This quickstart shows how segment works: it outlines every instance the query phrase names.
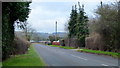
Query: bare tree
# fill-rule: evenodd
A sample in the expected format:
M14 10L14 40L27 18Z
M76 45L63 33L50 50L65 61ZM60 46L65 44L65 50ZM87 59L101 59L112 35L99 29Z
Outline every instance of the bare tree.
M30 24L26 23L24 30L23 28L24 35L25 33L25 38L29 41L30 41L32 36L35 32L35 29L32 28Z

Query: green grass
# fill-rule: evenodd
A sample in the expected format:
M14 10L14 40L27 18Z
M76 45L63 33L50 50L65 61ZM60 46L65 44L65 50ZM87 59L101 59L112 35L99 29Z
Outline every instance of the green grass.
M70 49L77 49L73 47L62 46L59 48Z
M57 47L61 47L58 45L49 45L47 46Z
M76 51L83 52L93 53L97 54L108 55L118 58L120 58L119 54L120 56L120 53L111 52L103 51L96 50L84 49L80 49Z
M66 49L75 49L77 48L65 46L53 45L49 45L47 46L58 47Z
M0 68L2 66L2 62L0 62Z
M32 44L30 47L30 51L29 49L28 54L18 55L15 56L8 59L3 62L3 66L45 66L45 64L36 52Z

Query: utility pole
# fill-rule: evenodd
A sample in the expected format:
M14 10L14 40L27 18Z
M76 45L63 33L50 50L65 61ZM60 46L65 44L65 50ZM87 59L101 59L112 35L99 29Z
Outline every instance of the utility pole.
M101 9L103 6L103 4L101 0L100 5L101 3Z
M56 35L55 39L57 42L57 20L56 23L56 29L55 27Z

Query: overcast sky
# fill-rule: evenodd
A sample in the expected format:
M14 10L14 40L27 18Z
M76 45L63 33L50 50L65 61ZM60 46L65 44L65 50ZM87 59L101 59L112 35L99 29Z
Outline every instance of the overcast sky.
M81 3L79 4L84 4L85 7L84 8L86 13L87 13L86 15L90 17L94 17L94 12L98 5L100 5L100 1L102 0L37 0L32 0L32 3L30 5L31 13L29 15L28 21L32 28L33 28L37 31L39 32L43 32L50 33L55 32L55 23L57 20L58 24L58 32L65 32L65 22L66 24L70 16L71 10L73 5L77 4L78 1ZM104 1L108 3L112 2L110 1L112 0L103 0Z

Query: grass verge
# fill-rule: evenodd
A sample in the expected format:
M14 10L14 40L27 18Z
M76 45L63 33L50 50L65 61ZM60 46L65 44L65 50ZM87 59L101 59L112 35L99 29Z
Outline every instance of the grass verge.
M103 51L96 50L86 49L80 49L76 51L80 52L84 52L97 54L108 55L116 58L120 58L120 53L111 52Z
M3 66L45 66L45 64L36 52L32 44L30 47L30 51L29 49L28 54L18 55L12 57L8 59L3 62Z
M2 62L0 62L0 68L2 66Z
M67 49L75 49L77 48L65 46L53 45L47 45L49 46L62 48Z

